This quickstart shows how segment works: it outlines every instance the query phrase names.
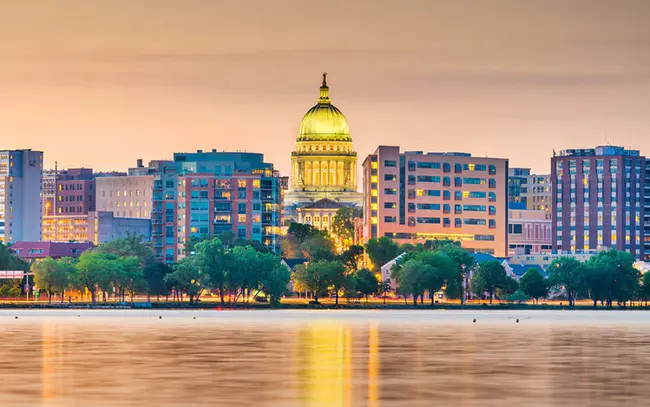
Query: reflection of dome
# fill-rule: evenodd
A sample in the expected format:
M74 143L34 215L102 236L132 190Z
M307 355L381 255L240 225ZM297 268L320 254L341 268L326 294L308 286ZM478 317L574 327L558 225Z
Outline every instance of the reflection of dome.
M311 108L303 117L300 127L298 141L344 141L351 142L350 133L346 118L341 111L331 104L329 97L329 89L326 82L326 74L324 74L318 104Z

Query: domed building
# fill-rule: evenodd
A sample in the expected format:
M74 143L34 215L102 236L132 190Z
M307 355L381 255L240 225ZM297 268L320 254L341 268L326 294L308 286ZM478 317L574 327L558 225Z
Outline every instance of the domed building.
M291 170L289 190L285 195L285 217L324 229L328 229L333 216L337 209L344 206L361 206L363 197L357 190L357 155L353 148L348 124L344 114L331 103L325 74L324 72L318 103L305 114L300 125L296 148L291 157Z

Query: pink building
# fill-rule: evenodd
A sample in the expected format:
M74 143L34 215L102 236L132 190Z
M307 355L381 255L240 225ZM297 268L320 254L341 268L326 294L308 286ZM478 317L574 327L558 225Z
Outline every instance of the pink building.
M509 255L522 254L538 254L551 252L552 248L552 224L551 219L548 219L545 210L514 210L512 209L508 211L508 231Z
M75 258L80 256L85 251L93 247L93 244L89 242L83 242L79 243L75 242L71 243L65 242L18 242L9 247L11 252L25 260L41 260L49 257L57 259L64 257L70 257Z
M464 247L473 252L493 254L498 257L505 257L508 252L507 217L507 195L508 163L506 159L475 157L465 153L445 153L401 152L399 147L379 146L375 153L367 157L363 162L364 180L363 184L364 200L364 240L386 236L403 243L445 238L459 240Z

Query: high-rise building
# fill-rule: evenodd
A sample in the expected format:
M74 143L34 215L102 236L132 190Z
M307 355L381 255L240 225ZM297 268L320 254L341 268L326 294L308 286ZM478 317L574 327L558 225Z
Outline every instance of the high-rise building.
M95 177L92 169L84 168L75 168L55 172L55 188L54 215L85 214L95 210Z
M644 243L644 261L650 262L650 159L646 159L645 179L643 197L644 195L644 233L643 237Z
M637 150L629 150L616 146L600 146L595 148L566 150L551 159L551 172L553 202L552 219L555 232L554 249L575 251L580 250L596 250L609 247L630 252L638 259L644 259L644 246L642 242L644 235L644 191L646 168L646 161Z
M262 154L234 152L204 152L200 150L195 153L176 153L173 160L157 166L150 173L154 176L151 209L153 245L155 254L166 262L174 262L184 256L185 243L193 237L218 235L224 232L232 232L235 238L255 241L265 245L275 252L279 251L279 235L281 212L281 179L271 164L265 162Z
M330 205L326 202L316 202L326 199L342 206L360 206L364 198L357 190L357 155L354 150L347 121L343 113L332 104L329 95L329 88L326 81L326 74L323 74L323 79L317 104L307 111L301 122L295 150L291 157L291 180L289 190L284 197L284 215L289 219L298 220L298 209L306 205L322 207ZM325 224L321 221L312 223L318 227Z
M532 174L528 177L527 184L527 190L524 196L526 200L526 209L535 211L539 210L544 211L546 219L551 219L552 199L552 194L551 189L552 187L550 174L541 175L537 174Z
M364 220L363 232L365 240L387 236L403 243L443 238L458 239L464 247L473 252L488 253L500 257L508 254L507 221L508 159L474 157L466 153L436 153L410 152L400 153L400 147L379 146L377 150L363 162Z
M0 242L7 244L23 241L41 241L42 204L41 194L42 190L43 153L39 151L34 151L29 150L6 150L0 151Z
M509 168L508 173L508 207L511 209L527 209L527 204L528 181L530 174L530 168Z

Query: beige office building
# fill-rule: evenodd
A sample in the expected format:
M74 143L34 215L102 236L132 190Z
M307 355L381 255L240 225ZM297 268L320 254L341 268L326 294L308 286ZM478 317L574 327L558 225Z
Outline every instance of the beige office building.
M152 196L154 176L152 175L134 176L96 177L96 207L98 212L112 212L115 217L151 219Z
M498 257L504 257L508 255L507 201L508 159L474 157L465 153L425 153L418 151L401 153L399 147L379 146L374 154L368 156L363 163L364 221L363 230L364 240L388 236L402 243L447 238L459 240L464 247L473 252L493 254Z

